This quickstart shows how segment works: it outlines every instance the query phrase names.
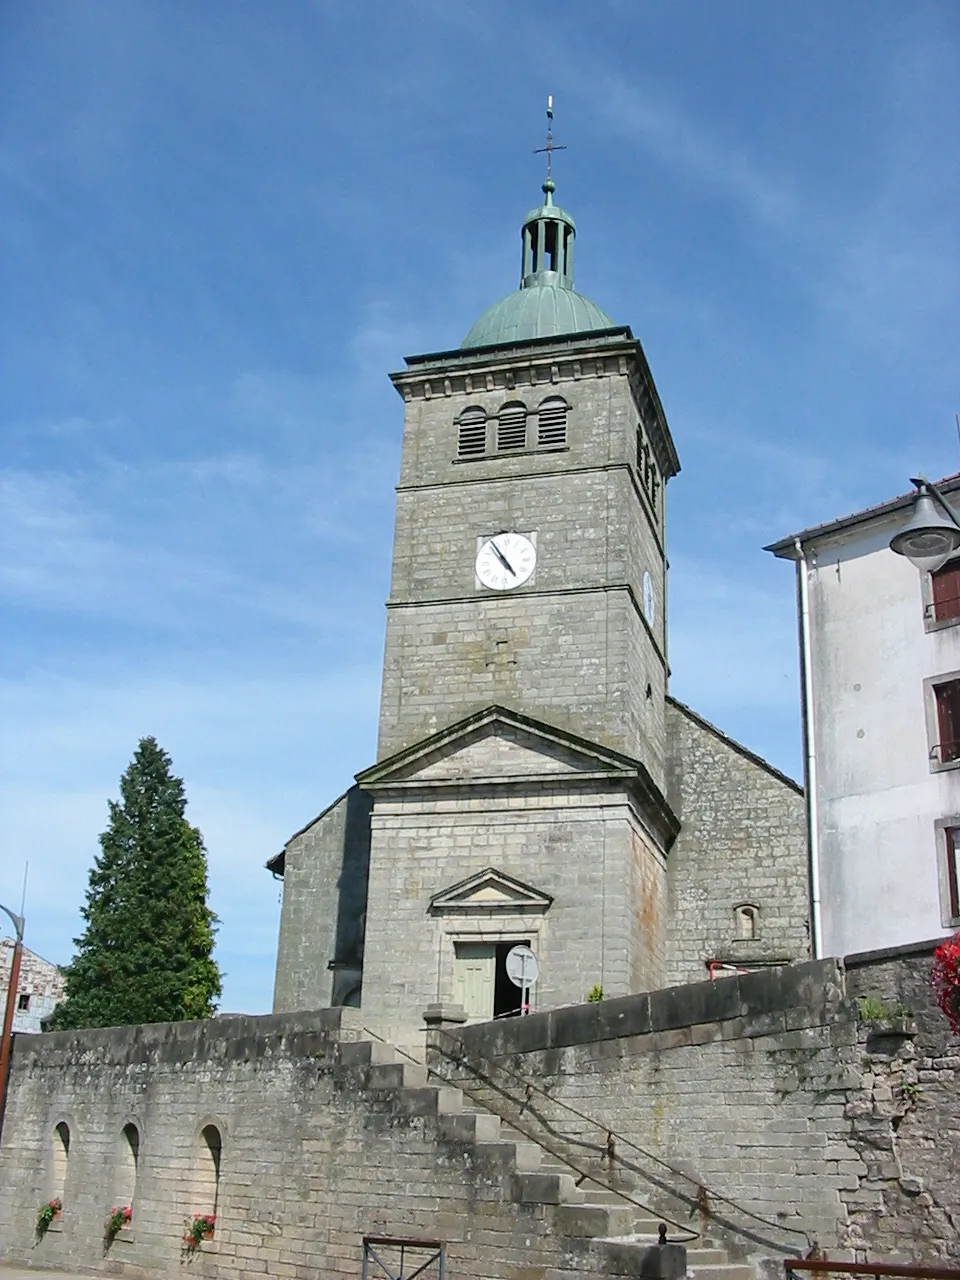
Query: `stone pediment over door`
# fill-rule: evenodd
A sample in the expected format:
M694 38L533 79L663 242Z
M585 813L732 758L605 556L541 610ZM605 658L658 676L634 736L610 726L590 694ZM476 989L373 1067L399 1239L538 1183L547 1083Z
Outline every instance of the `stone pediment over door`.
M544 914L553 901L551 896L494 868L487 868L434 895L430 902L430 913L437 915L470 916L476 914Z

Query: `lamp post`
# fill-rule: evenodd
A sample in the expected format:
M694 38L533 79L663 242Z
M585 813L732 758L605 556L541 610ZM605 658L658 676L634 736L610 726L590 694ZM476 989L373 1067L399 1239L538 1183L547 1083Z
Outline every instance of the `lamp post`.
M16 934L6 1001L2 1033L0 1040L0 1130L2 1127L6 1101L12 1039L12 1028L23 949L24 917L16 914L1 903L0 908L12 921Z
M960 522L936 486L922 477L910 478L917 490L913 500L913 511L909 522L890 540L890 548L895 552L906 557L921 573L934 572L943 566L950 557L960 549Z

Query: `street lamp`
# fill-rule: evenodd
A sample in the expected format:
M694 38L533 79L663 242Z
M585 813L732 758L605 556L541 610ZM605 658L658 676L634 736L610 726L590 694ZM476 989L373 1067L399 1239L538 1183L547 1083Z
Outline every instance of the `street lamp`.
M14 926L16 937L12 959L10 977L7 994L2 1034L0 1041L0 1128L2 1128L6 1099L12 1036L12 1026L16 1002L23 947L24 917L16 914L1 903L0 908L10 919Z
M922 477L910 478L917 490L913 500L913 511L910 521L890 540L890 547L896 553L904 556L921 572L936 572L960 547L960 523L936 486Z

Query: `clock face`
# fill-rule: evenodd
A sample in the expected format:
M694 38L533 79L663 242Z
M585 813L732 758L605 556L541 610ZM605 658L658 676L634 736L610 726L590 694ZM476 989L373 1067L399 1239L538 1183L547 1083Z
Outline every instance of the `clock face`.
M649 571L644 571L642 587L643 595L643 611L648 625L653 625L655 616L655 600L652 581Z
M515 532L503 532L483 540L477 554L475 567L477 578L481 584L491 590L504 591L520 586L530 578L536 566L536 548L529 537Z

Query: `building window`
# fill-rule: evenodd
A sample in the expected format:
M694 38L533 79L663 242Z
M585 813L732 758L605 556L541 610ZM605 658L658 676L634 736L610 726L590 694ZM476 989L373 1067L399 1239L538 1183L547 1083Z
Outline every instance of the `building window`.
M487 422L485 413L481 408L472 407L464 410L458 419L458 458L468 458L482 456L486 451Z
M736 941L756 941L759 936L759 909L755 904L743 903L734 908L735 919Z
M934 759L943 766L960 760L960 678L933 685L936 710L937 741L933 749Z
M19 1011L28 1011L30 1007L30 1000L31 998L29 993L23 992L19 994L17 1007Z
M501 409L498 417L497 448L499 452L522 450L526 448L527 410L521 402L504 405Z
M568 408L566 402L556 396L542 401L538 411L537 444L541 448L562 447L566 445L566 423Z
M960 921L960 826L944 826L945 859L946 903L948 910L948 924L955 925Z
M960 561L953 561L930 575L930 602L928 606L928 615L932 613L932 620L936 623L960 619Z

